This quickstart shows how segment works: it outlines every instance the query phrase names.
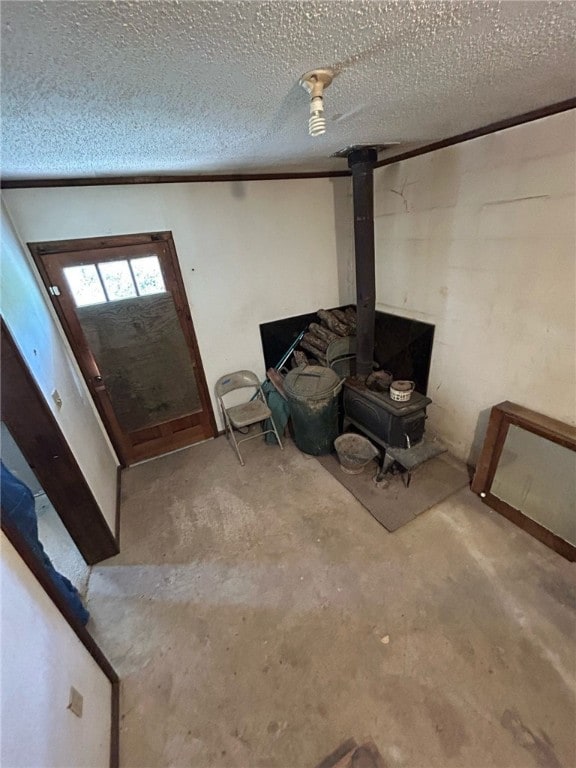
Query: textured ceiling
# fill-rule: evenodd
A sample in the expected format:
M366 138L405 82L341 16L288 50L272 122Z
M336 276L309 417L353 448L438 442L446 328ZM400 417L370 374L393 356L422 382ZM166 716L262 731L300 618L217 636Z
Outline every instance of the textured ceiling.
M437 140L575 96L576 3L527 0L464 2L382 2L359 0L323 2L102 2L16 1L1 2L3 176L9 178L165 173L197 173L343 169L347 161L328 157L348 144L397 142L409 143ZM334 66L339 74L325 94L327 133L316 140L307 135L308 96L297 84L301 73L319 66Z

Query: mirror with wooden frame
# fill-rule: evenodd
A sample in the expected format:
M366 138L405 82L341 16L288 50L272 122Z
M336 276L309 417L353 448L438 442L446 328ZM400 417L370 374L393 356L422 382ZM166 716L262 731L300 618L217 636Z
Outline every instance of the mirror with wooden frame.
M489 506L569 560L576 561L576 428L513 403L507 401L492 407L485 440L471 488Z

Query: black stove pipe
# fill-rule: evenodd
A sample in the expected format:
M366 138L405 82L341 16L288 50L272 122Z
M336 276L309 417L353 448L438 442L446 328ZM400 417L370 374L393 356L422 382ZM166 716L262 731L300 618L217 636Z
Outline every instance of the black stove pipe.
M352 172L353 190L355 257L357 306L357 333L356 374L358 378L364 379L371 373L374 354L375 314L375 262L373 184L373 172L377 157L377 150L371 147L363 147L352 151L348 156L348 165Z

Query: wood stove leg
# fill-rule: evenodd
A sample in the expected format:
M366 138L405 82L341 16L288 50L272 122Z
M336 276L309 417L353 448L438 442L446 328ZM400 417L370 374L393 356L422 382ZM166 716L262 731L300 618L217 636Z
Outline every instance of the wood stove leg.
M375 478L375 483L381 482L383 478L385 473L384 466L386 455L385 449L382 449L378 463L379 468Z
M381 445L381 459L379 462L379 468L378 472L376 476L376 482L379 482L383 480L386 473L387 473L394 461L394 459L386 454L386 449Z

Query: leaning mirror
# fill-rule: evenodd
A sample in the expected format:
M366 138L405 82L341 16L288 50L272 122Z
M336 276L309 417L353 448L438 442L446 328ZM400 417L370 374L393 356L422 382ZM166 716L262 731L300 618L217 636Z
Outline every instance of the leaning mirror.
M472 490L479 494L485 503L570 560L576 560L576 428L509 402L492 407L487 433L472 485Z

